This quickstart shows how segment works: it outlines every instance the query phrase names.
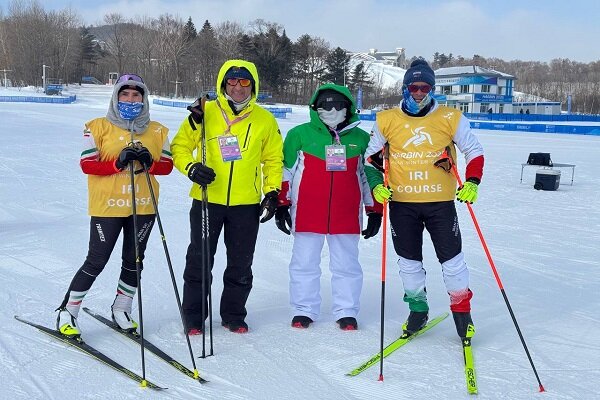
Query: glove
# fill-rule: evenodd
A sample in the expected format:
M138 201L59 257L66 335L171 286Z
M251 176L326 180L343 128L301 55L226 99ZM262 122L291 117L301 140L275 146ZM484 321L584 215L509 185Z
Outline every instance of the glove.
M137 160L144 166L147 171L151 168L154 161L152 155L149 150L145 147L141 146L143 147L138 148L137 151Z
M204 165L198 162L191 165L188 170L188 178L194 182L204 187L214 181L216 175L213 169Z
M368 214L368 220L366 229L362 231L362 236L366 239L373 237L377 234L380 228L382 220L382 214L372 212Z
M468 204L473 204L477 200L478 190L478 184L469 178L461 187L459 187L456 193L456 197L458 201L467 203Z
M121 171L125 169L129 164L129 163L138 159L138 154L136 149L132 147L125 147L120 153L118 157L115 162L115 167Z
M441 168L446 172L451 172L453 167L453 161L451 157L449 156L449 152L445 151L439 159L434 162L434 166Z
M271 219L274 215L277 207L278 201L278 191L274 190L275 191L268 192L263 199L260 204L261 209L260 210L260 215L263 217L260 219L260 223L263 223Z
M382 184L377 184L373 189L373 195L376 201L382 204L386 201L389 201L392 197L393 192L389 186L387 187Z
M289 205L283 206L278 206L275 213L275 218L277 228L286 234L290 235L290 231L292 224L291 217L289 211Z

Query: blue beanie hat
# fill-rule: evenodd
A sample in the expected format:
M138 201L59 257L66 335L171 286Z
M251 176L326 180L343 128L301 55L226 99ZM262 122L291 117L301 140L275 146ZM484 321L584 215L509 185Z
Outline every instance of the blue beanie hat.
M411 84L415 82L424 82L432 86L435 86L435 76L434 72L429 65L424 59L416 59L411 63L410 67L406 72L404 76L403 85L407 85Z
M224 77L225 81L227 79L235 78L240 79L248 79L252 81L252 83L254 83L254 79L252 75L246 68L242 67L238 67L234 66L235 67L231 67L225 74Z

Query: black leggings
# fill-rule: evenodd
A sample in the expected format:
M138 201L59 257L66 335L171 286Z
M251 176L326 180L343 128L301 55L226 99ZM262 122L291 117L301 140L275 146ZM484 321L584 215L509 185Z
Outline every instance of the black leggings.
M396 253L400 256L409 260L422 261L423 231L426 228L429 233L439 262L443 263L453 258L462 251L462 241L454 201L422 203L406 203L393 201L389 203L390 219L392 230L392 239Z
M122 265L119 279L128 285L137 288L137 278L133 229L133 216L125 217L98 217L92 216L90 222L90 234L88 254L85 261L72 280L61 307L65 307L71 290L79 292L87 292L93 284L96 278L102 271L108 262L119 235L123 230ZM142 263L148 239L154 223L155 215L138 215L137 220L140 263L140 269L144 268Z

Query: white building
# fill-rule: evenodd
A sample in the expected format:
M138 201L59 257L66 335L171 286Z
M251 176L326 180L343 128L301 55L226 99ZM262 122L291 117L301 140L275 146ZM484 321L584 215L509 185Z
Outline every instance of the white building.
M461 66L457 67L441 68L435 71L436 81L435 97L440 103L457 108L466 113L513 113L513 83L516 78L511 75L497 71L476 66Z

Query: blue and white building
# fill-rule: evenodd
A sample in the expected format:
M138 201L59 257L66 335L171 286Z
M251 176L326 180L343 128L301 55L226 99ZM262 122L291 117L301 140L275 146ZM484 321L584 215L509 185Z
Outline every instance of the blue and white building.
M513 113L513 92L515 77L511 75L497 71L476 66L461 66L457 67L440 68L435 71L436 81L435 97L441 103L461 110L466 113Z

